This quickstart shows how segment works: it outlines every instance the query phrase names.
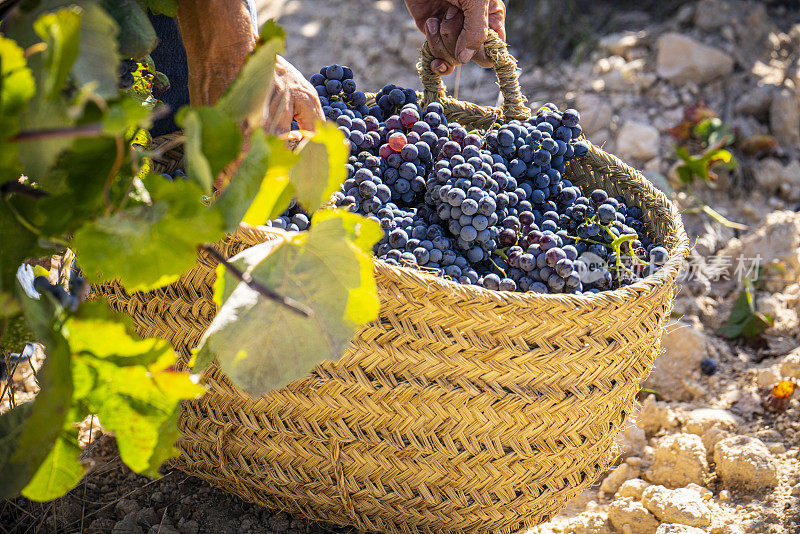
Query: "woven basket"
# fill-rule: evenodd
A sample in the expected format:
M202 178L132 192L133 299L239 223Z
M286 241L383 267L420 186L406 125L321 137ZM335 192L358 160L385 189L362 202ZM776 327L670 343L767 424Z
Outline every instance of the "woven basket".
M612 459L615 441L658 352L663 321L670 311L679 264L688 252L688 242L676 207L636 171L593 146L587 157L569 162L567 175L577 186L601 187L643 208L649 232L670 249L670 261L654 275L621 289L583 296L491 291L375 260L375 272L381 305L379 319L360 328L340 360L323 362L308 376L258 399L243 394L213 365L204 375L208 393L182 406L179 468L253 502L367 530L410 533L427 532L506 533L547 520L596 479ZM141 335L166 337L179 351L182 366L215 314L212 292L214 261L200 253L197 265L177 282L154 291L129 294L117 282L94 288L115 309L131 315ZM447 116L469 126L489 125L496 119L528 117L516 80L516 66L495 36L486 46L496 64L505 103L503 109L485 108L447 98L442 83L429 69L430 54L424 49L420 70L426 90L421 100L443 102ZM244 227L218 245L226 257L273 237L267 229Z

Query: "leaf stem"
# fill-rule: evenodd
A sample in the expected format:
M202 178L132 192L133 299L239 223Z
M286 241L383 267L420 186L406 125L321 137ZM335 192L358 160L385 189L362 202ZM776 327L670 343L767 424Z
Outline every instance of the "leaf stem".
M19 223L29 231L37 236L41 236L41 231L23 217L12 203L8 199L4 198L4 200L10 212L12 213Z
M121 136L117 135L115 137L116 151L116 156L111 169L106 179L103 190L103 197L106 207L105 216L108 216L111 211L114 207L113 203L111 202L110 193L114 180L122 165L124 158L124 142Z
M285 306L295 312L306 317L311 317L314 313L313 309L305 305L290 297L284 296L265 286L256 280L248 273L242 271L229 262L213 245L203 244L198 246L199 249L207 253L219 263L223 265L236 278L261 295L277 302Z

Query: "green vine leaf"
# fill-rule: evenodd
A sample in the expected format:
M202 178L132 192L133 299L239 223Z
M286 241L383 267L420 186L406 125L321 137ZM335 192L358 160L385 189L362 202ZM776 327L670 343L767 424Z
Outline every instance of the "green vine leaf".
M298 163L299 156L287 148L285 140L272 136L267 136L267 142L269 147L270 161L266 176L242 220L246 224L259 225L270 219L277 217L285 211L294 195L294 190L289 179L290 169Z
M72 6L53 13L48 13L39 17L34 24L34 29L47 45L45 67L48 72L47 77L47 86L43 88L47 98L53 98L64 86L71 69L78 56L82 10L76 6Z
M117 147L113 138L107 137L76 139L72 144L69 150L61 155L54 166L39 182L51 195L39 200L36 207L37 215L35 221L45 235L56 236L76 231L85 222L102 214L105 208L103 190L109 174L112 170L117 153Z
M70 350L66 339L56 327L54 305L48 297L36 301L25 296L19 288L19 297L27 321L39 339L43 340L49 356L38 373L38 380L42 389L31 405L21 414L14 410L0 416L0 428L11 428L10 443L0 437L0 472L4 474L0 486L0 498L9 498L20 492L32 479L48 456L64 426L66 417L72 402L73 386L70 365Z
M224 303L201 342L195 369L205 367L215 358L237 386L255 396L283 386L307 374L320 359L338 358L359 325L377 317L379 305L372 269L371 247L382 235L378 224L361 216L336 210L323 210L314 215L310 231L299 234L286 234L282 237L250 248L233 258L233 263L269 288L309 306L315 313L310 317L304 317L269 299L262 298L245 284L226 273L224 287L220 284L215 288L224 292Z
M5 142L6 138L19 132L19 116L25 108L29 100L35 95L36 89L33 75L26 62L23 50L13 40L0 36L0 132L0 176L7 177L18 176L20 167L18 159L18 144Z
M125 29L119 36L119 49L124 58L140 58L150 53L157 45L158 39L144 9L136 0L102 0L102 6L115 20L120 27Z
M103 119L103 130L107 133L113 135L123 135L132 129L144 128L148 130L151 126L149 106L144 105L133 97L123 97L110 106L106 115Z
M0 118L13 117L20 114L29 100L34 96L36 90L33 75L26 63L23 50L12 40L0 35ZM4 131L3 134L7 135L9 133Z
M283 51L283 43L285 39L285 32L273 21L268 21L263 26L255 49L245 63L240 73L216 105L233 119L240 122L245 121L252 127L260 125L267 99L273 88L273 73L277 55Z
M22 261L36 253L46 252L39 246L38 235L20 225L9 207L13 205L10 199L0 200L0 236L4 236L0 241L0 318L7 314L12 315L19 312L14 295L14 289L16 282L16 273ZM13 238L5 238L5 236L13 236Z
M162 14L171 17L176 17L178 10L178 0L140 0L140 2L150 10L153 14Z
M26 425L33 409L33 403L27 403L18 406L0 416L0 467L3 471L4 476L0 481L0 496L7 498L13 496L25 486L38 466L34 460L25 473L20 467L15 467L13 472L9 467L8 461L18 449L20 437L26 429Z
M270 154L265 133L261 130L255 130L250 138L250 147L248 152L237 169L230 182L212 206L220 211L225 221L225 227L227 232L235 231L250 206L253 202L260 188L265 184L267 173L270 167ZM259 222L264 223L266 217ZM268 183L266 187L274 186Z
M719 148L708 149L702 154L698 156L690 155L686 147L677 147L675 154L684 162L676 168L680 179L685 183L693 182L695 175L707 181L711 180L710 169L717 164L721 164L728 169L734 169L739 164L732 153L727 150Z
M55 499L63 495L78 484L84 475L85 469L78 459L81 451L77 443L78 433L76 429L68 428L58 436L53 447L49 452L31 480L21 491L22 495L32 500L41 502Z
M72 69L72 74L79 88L91 83L94 93L105 99L111 99L117 96L119 92L116 72L120 56L117 36L121 33L119 26L110 15L94 2L83 2L81 6L83 10L80 35L80 46L78 55Z
M235 231L240 222L255 226L263 224L268 220L276 217L286 209L294 193L289 177L292 168L297 165L300 157L286 147L285 140L272 136L268 136L259 128L251 134L249 152L243 159L230 182L213 206L221 211L226 221L226 231L230 232Z
M203 191L193 182L186 180L171 182L151 173L144 182L153 200L152 205L139 205L93 221L77 231L72 243L88 280L96 282L118 279L130 290L144 290L162 286L175 280L195 264L197 244L218 240L224 234L224 221L219 213L204 206L202 200Z
M10 25L9 32L24 47L40 44L40 39L31 28L39 18L46 17L54 10L67 7L81 10L78 52L70 70L70 80L74 85L74 91L69 91L85 104L87 100L109 100L118 97L117 72L119 59L117 40L119 28L115 21L93 0L73 2L51 0L39 3L36 9L20 17ZM48 56L34 53L27 62L36 74L37 93L20 117L20 130L40 130L73 126L79 117L82 106L71 106L64 90L66 84L59 85L51 79L51 71L45 67ZM72 139L67 136L18 143L19 157L26 175L35 180L44 175L62 151L70 146ZM94 110L98 106L91 104L87 109ZM63 48L69 49L66 42Z
M728 339L743 338L749 342L754 343L760 342L765 331L774 324L773 318L769 315L758 312L756 308L754 298L755 290L751 281L746 279L744 288L737 298L725 325L718 329L718 334Z
M202 187L204 191L209 192L215 179L225 166L237 157L241 149L243 137L239 125L218 107L198 107L196 108L183 108L176 117L176 121L184 128L187 169L187 174Z
M203 393L203 388L193 383L188 374L169 370L176 360L173 352L148 365L133 363L138 358L131 358L130 365L122 365L119 359L115 361L84 355L76 357L95 370L97 377L96 383L84 401L91 412L97 413L104 427L115 432L122 460L134 471L153 477L158 477L158 469L164 461L176 454L173 446L178 437L176 424L180 400L193 398Z
M201 394L204 390L194 383L188 374L170 370L176 360L176 353L165 340L157 338L141 338L135 334L129 318L113 313L105 302L84 302L75 316L69 318L65 324L73 354L76 382L76 395L89 413L97 413L105 427L115 432L123 460L136 472L157 476L160 465L175 452L173 446L178 437L176 424L180 401Z
M317 124L317 133L305 143L299 153L299 162L291 168L290 179L298 201L311 212L315 211L329 200L331 196L341 185L347 177L345 166L349 156L349 147L346 143L343 135L335 123L327 122Z
M706 146L715 149L724 147L733 144L735 136L730 126L717 117L711 117L703 120L694 126L693 131L694 136L704 142Z
M167 356L175 359L174 351L166 340L158 338L141 338L136 334L130 317L113 313L104 301L83 302L76 316L70 317L65 323L69 335L69 341L72 352L78 354L91 354L96 357L121 365L150 365Z

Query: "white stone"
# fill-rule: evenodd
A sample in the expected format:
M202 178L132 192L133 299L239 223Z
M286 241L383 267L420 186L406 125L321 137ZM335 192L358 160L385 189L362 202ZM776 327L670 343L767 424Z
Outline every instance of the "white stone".
M645 489L651 485L644 480L637 478L626 481L622 484L615 495L615 499L627 498L631 498L636 500L640 500Z
M663 522L656 531L656 534L706 534L706 531L700 528L691 526L673 523L668 524Z
M701 84L732 72L734 62L729 54L701 43L689 37L673 32L669 32L661 36L657 43L657 71L659 76L676 84L683 84L687 82L693 82Z
M625 481L639 477L640 473L640 469L627 463L622 463L613 470L606 476L601 484L600 489L603 492L608 495L615 494L620 487Z
M641 427L647 435L653 435L662 429L671 429L678 425L677 417L671 408L669 403L662 401L656 401L654 395L649 395L643 403L637 416L637 425Z
M731 436L732 433L719 426L714 426L707 431L702 437L703 442L707 450L709 459L713 459L713 453L716 443Z
M731 12L732 8L729 2L717 0L701 0L696 6L694 17L694 24L699 28L709 32L717 30L730 23L732 18Z
M739 258L755 258L760 255L760 267L765 267L772 264L781 264L781 269L770 274L773 278L782 276L786 280L796 282L800 272L800 213L787 210L770 212L765 218L761 226L746 234L743 238L731 240L727 246L717 252L717 257ZM735 289L737 282L734 274L736 261L733 266L728 266L724 274L731 278L726 282L719 282L717 286Z
M704 527L711 524L711 512L700 494L693 489L685 488L680 488L672 490L660 485L649 486L643 493L642 503L659 520L666 523L676 523L698 527Z
M614 55L628 58L628 52L634 47L638 46L644 36L643 32L635 33L637 32L625 31L627 32L613 33L600 38L598 44L600 48L605 50Z
M800 141L800 105L796 94L788 88L784 88L774 96L771 103L770 110L770 127L773 134L784 149L789 149L796 150Z
M628 532L631 534L654 534L658 526L658 521L640 502L627 498L623 498L612 502L608 505L607 510L609 520L614 527L619 532Z
M641 456L647 443L644 430L638 426L631 418L626 423L624 430L619 433L615 440L617 446L619 447L621 456L625 458L632 456Z
M699 485L694 483L688 483L686 488L696 492L700 495L703 501L710 501L713 497L713 492L703 485Z
M706 449L700 437L694 434L680 433L666 436L659 441L655 449L655 461L646 476L650 482L672 488L683 487L690 483L704 484L708 475L708 466Z
M774 487L777 483L777 469L775 461L762 441L756 438L745 436L732 436L717 443L714 450L714 458L718 475L726 487L757 491Z
M614 141L613 136L609 128L604 128L591 135L590 141L597 146L603 148L606 152L613 153L614 151Z
M760 387L773 387L779 380L779 378L771 369L763 368L756 371L756 384ZM763 307L759 306L758 309L764 313L772 315L774 317L775 315L771 313Z
M771 194L777 193L786 200L791 201L795 201L800 199L800 161L793 160L785 166L776 158L764 158L754 170L755 178L760 188Z
M776 91L776 86L770 85L760 85L746 92L739 97L735 106L735 111L740 114L748 115L760 118L767 117L773 97Z
M713 340L707 335L688 323L680 321L665 329L661 342L663 353L656 358L654 367L652 372L645 381L645 386L656 391L667 400L687 401L702 395L703 390L698 380L699 376L698 371L701 360L712 355L710 352L714 344Z
M580 94L576 101L576 105L580 112L580 121L583 132L587 137L609 127L612 119L613 110L607 99L594 94ZM599 142L596 138L592 138L593 142Z
M786 378L793 378L800 379L800 346L782 359L780 368L782 376Z
M712 428L716 426L732 431L740 424L740 420L733 414L727 410L711 408L701 408L690 411L686 414L683 421L684 429L688 432L702 436Z
M730 407L732 411L739 414L745 419L750 419L756 414L763 413L763 409L761 395L755 388L747 387L742 390L738 400L732 405Z
M610 525L605 511L598 511L593 510L584 512L572 517L565 523L566 531L575 534L612 534L613 530Z
M785 453L787 449L783 443L777 442L779 443L772 443L768 444L768 449L771 453L776 454L781 454Z
M624 159L634 159L646 161L657 156L659 152L659 133L657 129L647 124L633 121L626 121L620 128L617 134L616 149L617 155Z

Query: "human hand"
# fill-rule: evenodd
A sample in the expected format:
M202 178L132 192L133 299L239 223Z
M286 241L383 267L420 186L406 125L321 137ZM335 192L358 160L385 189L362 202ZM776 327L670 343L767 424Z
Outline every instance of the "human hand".
M277 56L274 74L274 84L267 107L265 121L267 128L279 134L284 134L290 131L291 120L295 120L301 130L315 130L316 122L325 120L317 92L314 88L297 69L281 56Z
M433 71L440 75L447 75L453 72L455 66L472 60L485 68L491 67L492 63L485 54L483 45L487 37L489 28L494 29L505 42L505 6L502 0L404 0L417 26L426 36L430 50L436 58L431 64Z

